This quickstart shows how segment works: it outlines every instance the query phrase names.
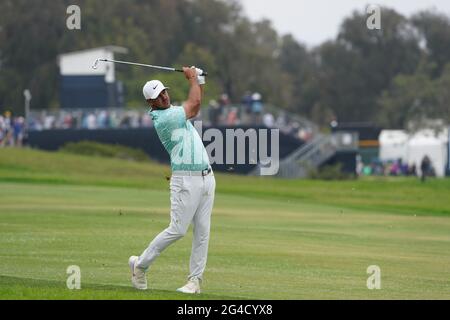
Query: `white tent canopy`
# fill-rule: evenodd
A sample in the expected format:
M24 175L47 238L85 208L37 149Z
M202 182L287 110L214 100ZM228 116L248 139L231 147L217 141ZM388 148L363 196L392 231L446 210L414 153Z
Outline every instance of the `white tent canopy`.
M401 130L382 130L379 137L380 151L380 156L379 156L382 161L386 161L402 159L403 162L407 162L407 145L408 137L407 133Z
M445 176L446 166L448 162L448 145L449 141L448 133L448 129L444 129L440 133L436 134L433 130L426 129L417 132L411 135L402 130L383 130L379 136L380 150L380 160L385 161L391 161L400 159L404 162L410 165L415 164L419 174L421 173L420 166L422 160L426 155L431 159L432 165L437 176L441 177Z
M420 173L420 164L423 158L427 156L431 159L432 165L435 170L437 176L441 177L445 176L445 171L447 163L448 151L448 131L445 130L437 135L433 130L422 130L411 136L408 142L408 162L415 163Z

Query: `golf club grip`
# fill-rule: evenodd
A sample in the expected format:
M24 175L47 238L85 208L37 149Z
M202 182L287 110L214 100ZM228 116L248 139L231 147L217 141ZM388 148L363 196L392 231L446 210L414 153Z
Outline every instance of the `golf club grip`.
M174 71L179 72L185 72L181 69L174 69ZM205 71L203 71L202 76L208 76L208 73Z

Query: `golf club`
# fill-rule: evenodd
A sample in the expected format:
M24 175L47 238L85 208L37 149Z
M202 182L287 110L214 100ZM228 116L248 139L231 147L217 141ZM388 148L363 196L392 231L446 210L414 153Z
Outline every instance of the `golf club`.
M167 67L152 65L137 63L122 61L106 59L97 59L92 66L93 70L98 68L98 63L101 62L108 62L122 64L132 65L146 67L168 71L183 72L183 70L170 67ZM207 76L207 72L203 71L202 76Z

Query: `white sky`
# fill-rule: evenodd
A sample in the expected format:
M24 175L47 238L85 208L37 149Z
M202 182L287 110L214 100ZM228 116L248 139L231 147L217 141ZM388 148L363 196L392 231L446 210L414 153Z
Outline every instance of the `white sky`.
M261 20L263 18L267 18L272 21L274 28L282 35L289 33L293 34L297 40L311 47L333 38L337 35L338 29L344 18L350 16L354 10L365 11L368 4L372 4L381 5L392 8L403 15L408 16L421 10L433 8L450 16L450 0L366 0L368 1L360 0L240 0L245 11L245 15L253 21Z

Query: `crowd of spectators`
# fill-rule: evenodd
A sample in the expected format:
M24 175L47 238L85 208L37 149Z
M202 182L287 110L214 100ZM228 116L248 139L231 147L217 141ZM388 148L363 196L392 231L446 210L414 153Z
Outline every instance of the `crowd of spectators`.
M122 110L109 109L107 110L77 110L53 112L45 111L32 113L29 123L29 131L38 130L36 131L55 129L88 129L92 130L96 129L117 128L131 128L152 127L152 121L150 116L145 112Z
M235 125L256 125L262 123L263 108L262 97L259 93L256 92L252 94L248 91L243 97L240 104L232 104L227 94L222 94L218 100L211 100L209 104L207 120L209 124L213 126L222 125L234 126Z
M86 129L90 130L103 129L149 128L154 125L146 107L134 110L130 109L116 109L112 108L100 109L46 110L32 110L27 122L23 116L13 117L10 111L0 114L0 147L7 146L22 146L27 132L58 129ZM263 104L263 97L257 92L246 92L238 104L232 104L227 94L223 94L216 100L210 100L208 108L202 108L200 114L191 121L202 120L205 126L246 126L250 127L263 126L270 128L277 128L285 134L307 141L313 137L313 129L309 126L304 125L298 118L284 111Z
M232 104L227 94L223 94L216 100L209 101L208 108L202 109L203 111L192 121L202 120L205 126L265 126L269 128L278 128L285 134L297 137L303 140L307 141L312 138L313 133L311 128L303 125L293 116L283 111L270 112L263 103L261 94L247 92L242 98L240 103L236 104ZM51 111L45 110L32 112L28 124L28 130L32 131L36 131L56 129L93 129L146 128L153 126L151 117L147 112L147 108L135 109L137 110L123 109L98 109L94 110L84 109Z
M12 117L11 112L7 111L3 114L4 115L0 114L0 147L11 146L22 146L25 134L25 119L22 117Z
M436 176L435 170L429 157L425 155L422 160L419 168L418 169L415 163L408 164L403 162L401 158L394 161L389 161L373 160L370 164L365 164L359 160L357 162L357 174L361 176L419 176L424 180L426 176Z
M264 126L270 128L279 128L281 132L291 135L306 141L310 140L313 135L313 129L309 126L305 126L292 115L284 111L270 112L263 103L261 94L247 92L242 98L240 104L232 104L227 94L222 94L218 100L211 100L207 109L208 114L207 117L200 115L198 116L209 125L214 126L234 126L238 125L247 126Z

